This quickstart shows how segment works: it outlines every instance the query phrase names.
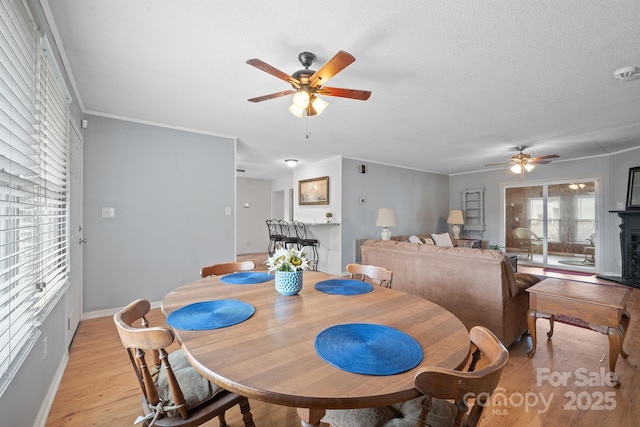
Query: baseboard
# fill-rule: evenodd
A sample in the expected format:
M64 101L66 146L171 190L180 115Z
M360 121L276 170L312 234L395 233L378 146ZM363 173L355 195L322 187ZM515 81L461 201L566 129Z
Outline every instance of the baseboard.
M86 320L96 318L104 317L108 316L112 316L125 307L118 307L120 308L115 308L95 311L83 313L82 320ZM161 302L160 301L156 302L151 302L151 308L157 308L161 307Z
M58 366L58 367L45 396L43 400L33 425L35 427L45 427L47 419L61 381L69 359L68 351L65 351L64 355Z

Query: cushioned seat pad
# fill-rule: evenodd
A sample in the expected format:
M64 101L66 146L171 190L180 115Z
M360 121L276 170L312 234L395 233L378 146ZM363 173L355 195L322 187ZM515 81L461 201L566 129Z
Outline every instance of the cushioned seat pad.
M333 427L416 427L421 410L421 403L424 397L414 399L385 407L342 410L328 410L321 421L328 423ZM449 401L438 399L432 399L432 410L427 414L427 427L451 427L457 413L457 406Z
M216 385L208 381L196 372L194 368L189 364L182 350L177 350L169 354L169 362L180 387L184 395L187 410L195 407L205 402L224 390ZM159 394L164 402L163 407L175 405L170 391L165 369L161 367L156 380L156 385ZM166 414L172 416L177 415L177 411L172 411Z

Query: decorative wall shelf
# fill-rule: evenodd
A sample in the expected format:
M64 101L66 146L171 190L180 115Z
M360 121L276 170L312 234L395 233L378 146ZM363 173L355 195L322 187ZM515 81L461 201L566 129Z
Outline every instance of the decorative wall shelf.
M463 207L465 218L464 230L470 233L476 232L479 233L483 233L486 229L484 202L484 189L470 189L464 191L463 198Z

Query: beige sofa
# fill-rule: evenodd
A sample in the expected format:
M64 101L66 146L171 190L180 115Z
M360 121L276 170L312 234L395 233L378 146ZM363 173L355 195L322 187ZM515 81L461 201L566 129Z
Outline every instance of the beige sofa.
M528 307L528 293L524 290L540 280L531 274L514 273L508 259L502 252L491 250L453 247L447 248L431 245L394 241L368 240L361 247L362 263L386 267L393 271L393 279L392 288L417 295L441 305L459 318L469 330L473 326L479 325L488 327L507 347L527 331L526 314Z

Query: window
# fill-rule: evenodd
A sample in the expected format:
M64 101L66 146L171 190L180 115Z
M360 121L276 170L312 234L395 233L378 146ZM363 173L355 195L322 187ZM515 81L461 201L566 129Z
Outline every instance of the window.
M580 195L576 196L575 215L576 221L575 228L576 226L575 235L577 241L588 241L588 239L593 239L595 227L595 194L587 194L585 195Z
M549 241L559 241L561 217L560 204L560 198L555 196L548 197L547 212L547 237ZM528 214L529 222L529 229L537 235L540 236L544 235L543 225L544 223L544 201L542 197L533 197L529 199L529 210Z
M39 47L39 35L22 0L1 1L0 11L0 290L0 395L39 336L38 326L61 295L68 281L67 163L69 142L69 106L47 58Z

